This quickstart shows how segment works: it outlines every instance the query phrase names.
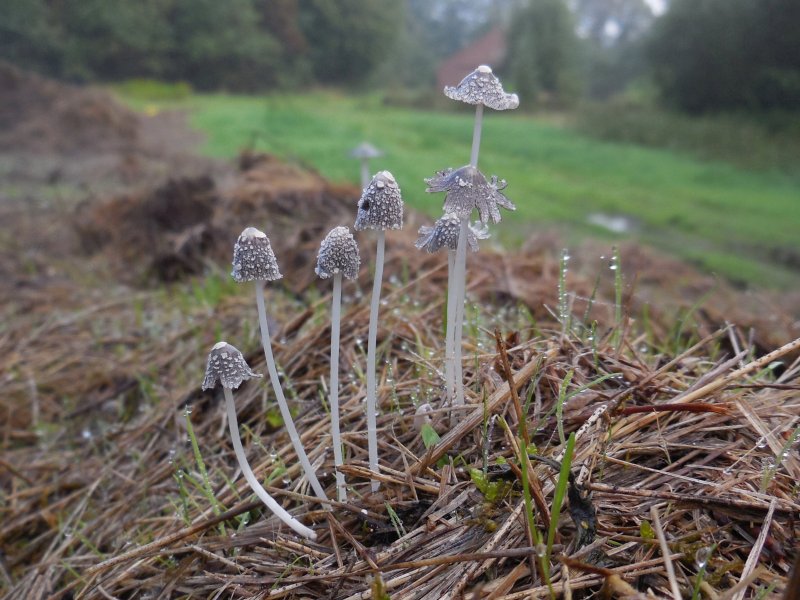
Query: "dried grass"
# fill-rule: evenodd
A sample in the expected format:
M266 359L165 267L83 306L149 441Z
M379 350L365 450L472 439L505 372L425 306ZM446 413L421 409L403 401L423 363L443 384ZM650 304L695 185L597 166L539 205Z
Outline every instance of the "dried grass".
M381 492L370 495L365 436L363 363L369 298L350 287L342 335L342 425L352 502L324 510L310 494L284 430L270 422L276 408L264 381L249 381L235 394L250 461L260 478L277 475L268 487L289 509L319 532L316 544L299 539L250 498L226 435L221 392L199 392L205 353L219 335L241 346L254 370L264 372L249 289L214 291L199 279L163 290L137 291L92 280L48 280L34 287L3 290L10 319L0 332L4 394L0 398L1 428L0 588L8 598L373 598L383 589L392 599L547 598L551 593L530 559L542 551L528 543L520 482L502 468L492 481L505 483L505 493L490 503L471 480L469 470L513 460L514 443L493 420L499 414L517 431L517 417L491 333L496 327L509 337L508 357L532 441L542 456L558 460L561 451L554 406L571 371L563 412L564 433L578 432L573 463L574 489L596 510L596 523L568 507L563 511L550 568L553 592L573 599L602 589L611 597L690 597L696 582L698 550L715 545L700 590L707 597L756 597L758 590L774 584L773 598L785 590L797 549L800 467L795 443L777 468L769 468L800 423L798 340L765 358L735 327L699 329L702 339L673 335L673 324L666 318L637 319L638 290L628 287L624 321L615 323L613 302L602 289L588 315L599 323L594 337L579 327L567 333L544 306L556 306L558 264L551 251L531 249L517 256L488 250L470 258L468 295L478 308L465 347L464 369L470 404L457 425L449 427L448 407L441 405L442 319L446 271L445 257L409 253L411 232L391 238L378 343L384 358L379 375ZM274 334L276 359L285 370L303 442L331 497L334 489L328 422L322 402L328 365L328 289L307 280L290 288L268 289L271 312L282 321ZM215 495L226 511L216 516L197 482L199 473L186 440L185 415L187 406ZM427 450L413 423L416 405L431 401L440 443ZM593 286L572 272L567 281L576 323L585 312ZM547 461L531 464L544 507L549 507L558 474ZM295 264L307 269L311 243L298 229ZM547 510L537 510L536 525L546 531ZM387 503L402 520L402 530L388 518ZM213 267L207 283L225 278Z

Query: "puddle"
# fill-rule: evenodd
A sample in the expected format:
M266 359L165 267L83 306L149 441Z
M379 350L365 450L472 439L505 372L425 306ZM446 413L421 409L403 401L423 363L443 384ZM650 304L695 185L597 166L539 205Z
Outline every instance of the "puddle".
M593 213L587 216L588 223L601 227L611 232L619 234L633 232L637 227L635 220L630 217L622 215L617 215L602 213Z

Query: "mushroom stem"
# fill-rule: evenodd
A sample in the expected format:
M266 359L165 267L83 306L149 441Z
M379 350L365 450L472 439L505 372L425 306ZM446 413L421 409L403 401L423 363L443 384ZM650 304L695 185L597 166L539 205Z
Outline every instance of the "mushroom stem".
M230 430L235 453L240 467L247 482L253 491L276 516L297 533L311 540L317 540L315 532L301 523L285 510L262 486L248 464L241 442L232 391L227 387L223 387Z
M454 358L453 362L454 368L455 394L454 406L463 406L465 402L464 395L461 357L462 343L463 311L465 292L466 264L466 252L469 218L460 218L460 228L456 252L454 290L454 327L453 332L454 350ZM458 414L455 419L458 420Z
M377 438L377 380L376 358L377 330L384 261L385 239L385 234L384 230L378 230L375 270L370 312L368 335L367 372L367 419L368 449L370 470L374 473L379 473ZM377 480L372 480L371 487L373 493L377 491L381 482Z
M330 375L330 394L329 405L331 416L332 441L334 454L334 461L336 472L337 498L341 502L346 502L346 492L344 475L338 469L343 463L339 418L338 381L340 329L341 297L342 273L336 272L333 277L333 288L331 334Z
M455 301L454 285L455 277L455 268L456 250L448 250L448 278L446 339L445 342L445 376L446 398L452 407L455 396L454 344L455 345L454 323L455 311L454 307Z
M483 104L477 104L476 109L473 134L470 163L473 167L477 167L480 146L483 115Z
M369 166L367 158L362 158L360 162L360 168L361 186L363 190L369 185L370 181Z
M306 453L294 424L289 408L282 389L271 347L270 335L266 313L262 282L255 280L256 299L260 326L262 344L272 385L284 423L295 451L308 480L316 495L322 500L327 501L328 499L319 481Z

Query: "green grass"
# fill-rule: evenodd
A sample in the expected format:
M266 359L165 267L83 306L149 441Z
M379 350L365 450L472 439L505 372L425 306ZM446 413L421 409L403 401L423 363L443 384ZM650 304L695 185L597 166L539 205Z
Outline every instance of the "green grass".
M770 257L775 252L797 254L797 236L800 231L800 180L777 172L746 171L727 163L704 161L674 152L597 140L528 115L486 111L479 167L487 174L496 174L510 182L506 192L518 208L516 215L508 215L492 232L507 240L521 240L534 228L555 227L579 236L590 234L613 240L618 237L585 221L591 212L627 216L637 224L633 237L682 257L733 280L758 285L794 287L800 284L800 272L774 262ZM384 106L378 96L349 96L329 92L251 97L220 95L197 95L162 106L189 108L193 125L208 135L204 151L215 157L233 157L246 145L310 165L332 180L357 182L359 169L347 154L354 145L366 139L386 152L385 158L373 162L371 170L388 169L397 177L407 203L433 216L441 213L442 195L426 195L423 179L443 167L464 165L469 159L473 117L471 112L438 112ZM145 102L138 97L129 101L141 107Z

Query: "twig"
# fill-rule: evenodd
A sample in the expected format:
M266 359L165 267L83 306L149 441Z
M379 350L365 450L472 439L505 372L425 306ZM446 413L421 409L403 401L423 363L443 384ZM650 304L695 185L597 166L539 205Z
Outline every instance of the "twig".
M653 505L650 510L651 518L653 522L653 528L655 532L661 549L665 567L671 590L674 600L682 600L681 594L675 574L674 567L670 558L670 553L662 526L661 525L657 506Z

